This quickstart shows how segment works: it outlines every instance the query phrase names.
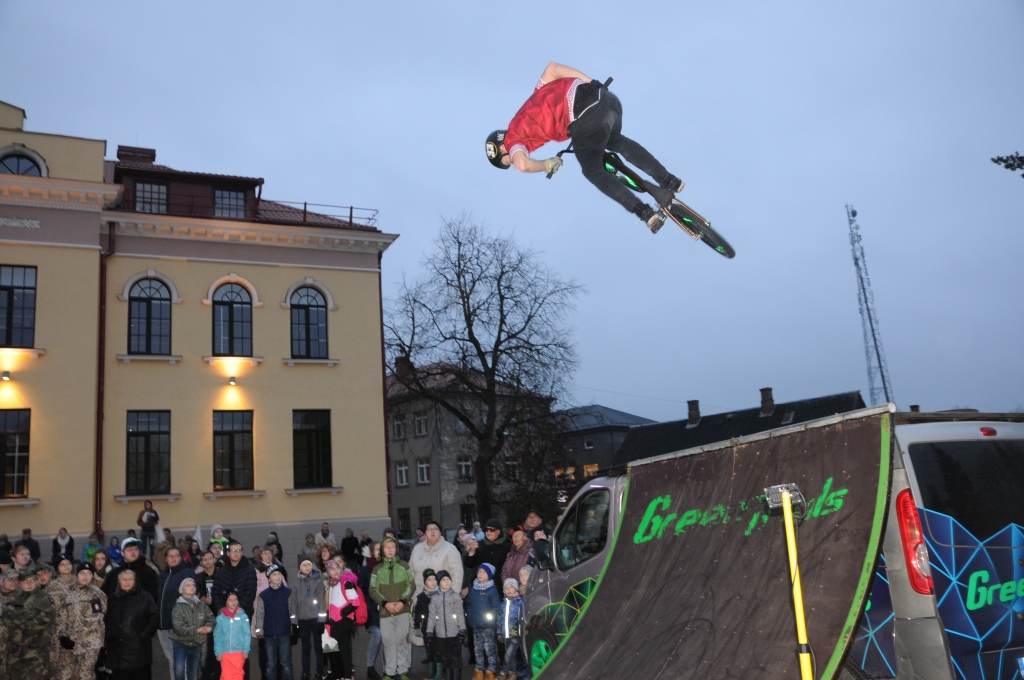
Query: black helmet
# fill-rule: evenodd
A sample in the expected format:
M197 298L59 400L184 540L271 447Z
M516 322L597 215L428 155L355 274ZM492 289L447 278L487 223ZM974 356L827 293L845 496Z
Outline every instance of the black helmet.
M504 141L507 130L496 130L488 135L485 147L488 160L494 166L500 169L508 169L509 166L502 163L502 158L509 154L503 153L500 148Z

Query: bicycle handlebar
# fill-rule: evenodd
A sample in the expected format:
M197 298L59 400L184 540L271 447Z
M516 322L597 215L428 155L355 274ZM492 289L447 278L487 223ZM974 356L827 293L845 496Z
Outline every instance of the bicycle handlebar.
M572 147L574 143L570 142L569 146L562 150L555 155L559 158L561 158L563 154L568 152L572 154ZM607 89L609 85L613 82L613 78L609 77L603 84L603 87ZM555 171L551 171L546 174L546 179L551 179Z

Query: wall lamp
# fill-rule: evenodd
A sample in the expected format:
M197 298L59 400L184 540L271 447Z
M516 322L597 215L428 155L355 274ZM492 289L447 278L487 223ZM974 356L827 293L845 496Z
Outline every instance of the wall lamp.
M231 387L236 385L236 378L232 375L229 379L228 383Z
M10 372L9 370L5 370L0 377L3 381L10 381L11 379Z

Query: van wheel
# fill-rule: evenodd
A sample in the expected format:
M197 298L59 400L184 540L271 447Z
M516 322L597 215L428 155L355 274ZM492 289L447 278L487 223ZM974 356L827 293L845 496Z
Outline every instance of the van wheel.
M871 676L867 675L852 654L848 653L845 659L838 677L841 680L868 680Z
M540 672L554 654L558 644L557 637L551 623L542 617L536 616L529 621L526 631L526 641L531 670L534 677Z

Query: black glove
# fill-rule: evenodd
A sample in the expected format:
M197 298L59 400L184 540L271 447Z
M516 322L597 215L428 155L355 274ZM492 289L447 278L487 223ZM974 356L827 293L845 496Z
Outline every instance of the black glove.
M63 649L71 650L74 649L76 643L72 640L66 636L59 636L59 643Z
M358 609L353 605L349 604L340 610L343 617L347 617L349 615L355 613Z

